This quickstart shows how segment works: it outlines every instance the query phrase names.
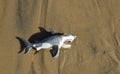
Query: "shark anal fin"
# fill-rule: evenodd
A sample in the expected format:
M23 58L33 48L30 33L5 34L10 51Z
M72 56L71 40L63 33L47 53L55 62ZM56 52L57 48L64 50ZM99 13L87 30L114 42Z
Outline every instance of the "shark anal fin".
M35 51L34 55L35 55L40 51Z
M50 52L53 58L57 58L59 56L59 52L58 45L54 45L53 47L52 45L52 50L50 50Z

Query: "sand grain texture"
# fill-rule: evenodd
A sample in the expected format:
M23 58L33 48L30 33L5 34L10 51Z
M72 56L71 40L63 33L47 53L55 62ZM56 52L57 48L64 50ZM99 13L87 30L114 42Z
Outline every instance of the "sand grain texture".
M119 32L120 26L120 0L0 0L0 74L120 74L120 30ZM42 27L49 31L50 28L54 28L57 32L67 33L71 33L77 35L77 40L72 44L72 48L70 49L61 49L59 58L54 60L48 50L42 50L35 55L34 54L35 50L31 50L29 54L25 55L24 56L23 52L19 54L16 52L18 52L20 47L19 43L15 37L18 36L23 37L27 39L33 34L39 31L38 27Z

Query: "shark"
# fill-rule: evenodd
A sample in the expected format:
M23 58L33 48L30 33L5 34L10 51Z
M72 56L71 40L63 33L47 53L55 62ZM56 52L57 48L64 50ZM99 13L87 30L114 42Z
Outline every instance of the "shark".
M42 39L43 40L37 40L33 43L31 43L27 40L23 38L19 37L16 38L18 39L24 43L25 45L25 54L29 53L29 52L32 48L36 50L36 51L40 51L42 49L46 49L50 50L50 52L53 58L57 58L59 55L61 47L62 48L70 48L72 43L76 38L77 36L72 34L68 34L56 33L52 28L50 31L51 35Z

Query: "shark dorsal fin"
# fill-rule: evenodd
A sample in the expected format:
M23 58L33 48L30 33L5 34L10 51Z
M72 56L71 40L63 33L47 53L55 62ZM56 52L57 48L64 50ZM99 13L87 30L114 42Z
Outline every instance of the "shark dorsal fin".
M55 34L56 32L52 27L50 30L51 34Z

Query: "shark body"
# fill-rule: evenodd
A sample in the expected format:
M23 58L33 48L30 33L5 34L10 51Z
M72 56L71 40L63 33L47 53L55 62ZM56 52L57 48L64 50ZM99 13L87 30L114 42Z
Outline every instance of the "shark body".
M57 58L59 55L60 49L63 48L70 48L71 46L71 44L70 43L74 41L76 38L76 36L71 34L57 34L52 31L52 35L43 39L44 40L39 40L34 43L30 43L29 41L24 39L25 38L18 37L19 40L23 41L26 47L25 52L26 53L27 53L33 48L37 50L35 51L40 51L42 49L46 49L50 50L51 53L53 58Z

